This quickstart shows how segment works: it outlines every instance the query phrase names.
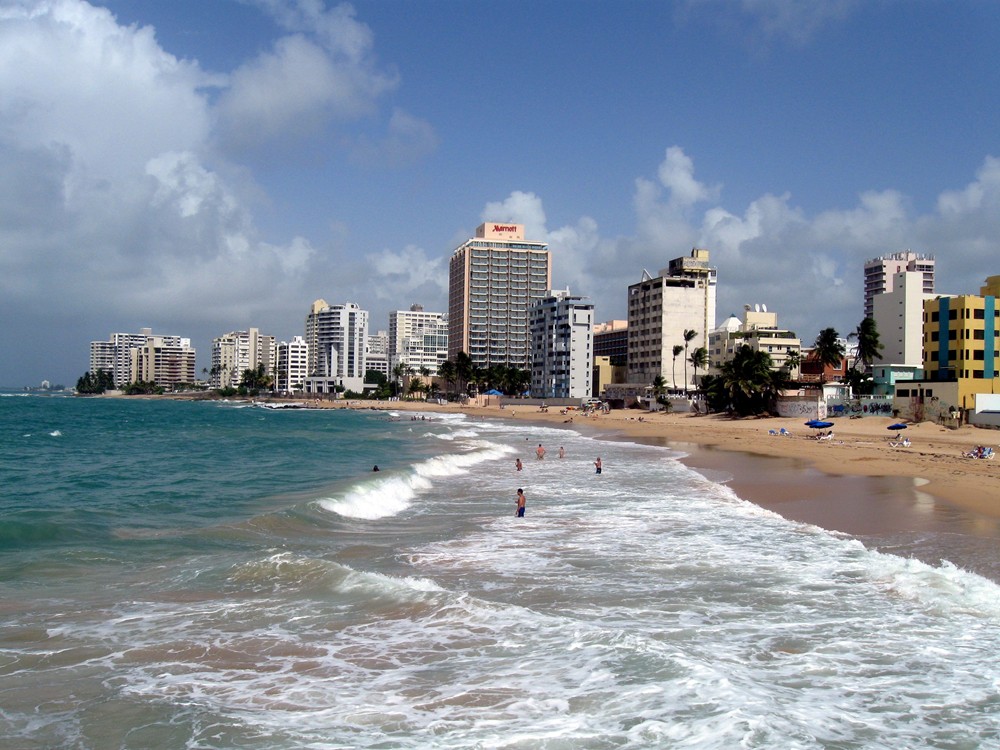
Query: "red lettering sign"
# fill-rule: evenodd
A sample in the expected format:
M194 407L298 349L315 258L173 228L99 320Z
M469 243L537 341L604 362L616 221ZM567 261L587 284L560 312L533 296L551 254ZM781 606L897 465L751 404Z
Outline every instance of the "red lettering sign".
M516 225L494 225L493 231L498 232L516 232L517 230Z

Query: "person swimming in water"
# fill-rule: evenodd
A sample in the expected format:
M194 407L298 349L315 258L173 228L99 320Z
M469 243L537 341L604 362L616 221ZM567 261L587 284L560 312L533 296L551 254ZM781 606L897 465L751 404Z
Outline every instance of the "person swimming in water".
M522 488L517 488L516 509L515 513L516 517L525 517L526 499Z

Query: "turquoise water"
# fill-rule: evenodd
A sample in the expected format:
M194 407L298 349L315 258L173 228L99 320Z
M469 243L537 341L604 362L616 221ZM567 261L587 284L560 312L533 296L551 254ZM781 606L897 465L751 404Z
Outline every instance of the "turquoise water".
M866 548L860 541L778 518L685 467L667 450L528 425L469 420L459 415L422 420L367 411L270 411L243 404L0 395L0 748L724 748L989 748L1000 734L1000 587L946 561L935 565ZM516 487L528 494L527 518L513 518ZM544 462L533 457L539 441L550 449ZM603 459L603 475L592 472L597 454Z

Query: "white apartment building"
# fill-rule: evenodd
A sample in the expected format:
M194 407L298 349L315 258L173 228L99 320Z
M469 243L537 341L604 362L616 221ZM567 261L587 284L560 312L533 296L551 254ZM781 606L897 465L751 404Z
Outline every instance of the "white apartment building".
M373 334L369 334L367 338L366 365L366 371L374 371L380 373L388 378L391 369L389 356L390 336L386 330L380 330Z
M890 291L873 296L873 317L883 349L880 356L875 358L873 365L897 365L905 367L919 368L923 366L923 311L924 301L933 299L939 295L925 292L926 280L922 271L903 271L893 275Z
M524 240L524 225L487 222L477 228L475 236L454 250L449 266L448 356L453 362L459 352L468 354L474 366L483 368L500 365L530 370L531 358L528 310L532 302L544 296L551 287L551 257L546 243Z
M280 393L291 393L302 391L309 373L308 368L308 345L303 337L296 336L289 342L280 342L276 348L275 389Z
M366 354L368 331L368 312L351 302L332 306L320 298L314 302L306 319L305 338L308 348L308 364L309 376L306 383L306 391L314 393L332 393L341 388L359 393L363 391L366 366Z
M902 252L892 253L867 261L864 265L865 296L864 301L864 317L874 317L874 296L893 291L893 280L896 274L906 271L920 274L922 281L922 293L933 294L935 287L934 277L935 273L935 256L920 254L907 250Z
M196 376L196 351L190 345L190 339L173 336L149 335L141 347L130 349L130 383L152 382L159 386L171 386L183 383L194 383Z
M438 312L426 312L421 305L413 304L408 311L392 311L389 316L389 350L388 355L390 372L397 364L404 364L417 372L426 367L433 374L438 373L438 368L448 357L448 314Z
M141 328L139 333L112 333L107 341L95 341L90 343L90 373L96 373L98 369L113 373L115 388L121 388L134 381L132 367L132 351L144 347L152 336L152 328ZM186 342L185 346L190 348L190 339L183 339L178 336L167 335L157 337L167 347L182 347L182 342ZM194 374L185 382L193 382Z
M274 336L261 335L258 328L251 328L246 331L232 331L212 340L212 367L210 373L211 387L238 386L245 370L255 370L262 364L266 375L273 375L276 361L276 345Z
M631 384L651 384L658 375L671 383L674 345L684 345L684 332L691 329L697 333L687 346L687 357L694 348L709 346L709 334L715 326L717 270L709 265L709 250L694 248L689 256L675 259L655 277L644 271L640 282L630 285L628 291L628 332L627 381ZM694 375L688 367L688 386L694 385Z
M750 346L754 351L763 351L770 355L772 362L772 369L776 371L784 367L790 358L801 358L801 341L794 332L779 328L777 313L768 311L765 304L744 305L745 318L742 322L732 315L710 334L708 347L711 373L717 373L722 365L733 358L737 349L744 345ZM799 366L788 369L792 378L799 377Z
M534 302L530 309L530 325L532 342L531 394L537 398L584 398L592 395L594 306L584 298L571 296L568 289L564 291L548 291L544 297Z

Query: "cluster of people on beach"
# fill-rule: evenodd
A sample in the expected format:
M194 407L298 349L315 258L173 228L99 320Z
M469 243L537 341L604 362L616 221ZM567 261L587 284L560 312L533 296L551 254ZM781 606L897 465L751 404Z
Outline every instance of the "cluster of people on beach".
M980 445L962 455L966 456L964 457L982 459L989 459L993 458L994 454L992 447Z

